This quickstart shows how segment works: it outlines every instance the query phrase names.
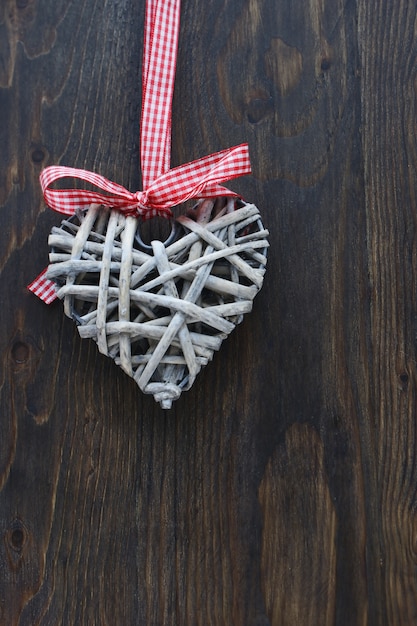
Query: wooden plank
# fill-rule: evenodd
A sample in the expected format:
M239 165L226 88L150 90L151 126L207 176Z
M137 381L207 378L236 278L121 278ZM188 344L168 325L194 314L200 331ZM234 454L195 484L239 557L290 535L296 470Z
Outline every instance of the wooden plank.
M359 2L359 25L362 31L360 57L363 70L362 111L364 168L366 184L366 232L368 251L370 330L368 348L369 383L361 389L361 401L370 408L362 427L367 454L364 458L367 478L368 528L367 558L369 574L370 602L374 623L407 624L415 622L417 617L416 594L416 476L415 456L416 434L416 358L415 354L416 320L416 254L415 243L416 221L415 148L415 31L416 7L403 2L374 7L373 11L363 2Z
M307 425L294 424L286 432L285 449L278 449L268 464L260 486L260 500L263 517L263 524L261 568L266 611L272 624L335 624L337 593L337 530L338 520L330 492L324 460L323 443L315 430ZM280 589L285 589L286 593L276 593Z
M171 626L408 625L416 620L415 535L415 227L414 142L415 7L405 2L298 0L248 0L183 3L176 87L173 110L173 165L249 140L254 173L229 185L260 207L271 242L266 280L252 311L193 385L166 413L112 362L99 354L93 341L81 340L59 303L46 307L24 288L46 264L48 230L61 219L44 208L37 178L42 167L54 163L92 169L132 190L140 189L138 131L144 3L80 0L16 0L0 4L0 284L2 289L0 315L0 626L141 624ZM164 225L148 224L153 236L164 233Z

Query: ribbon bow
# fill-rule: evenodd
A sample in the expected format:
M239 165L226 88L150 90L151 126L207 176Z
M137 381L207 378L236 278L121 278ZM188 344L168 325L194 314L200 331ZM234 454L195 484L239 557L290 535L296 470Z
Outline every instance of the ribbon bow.
M50 208L67 215L73 215L77 208L82 208L94 203L117 209L128 215L140 216L145 219L159 215L165 217L171 217L171 207L181 203L191 198L201 197L238 196L235 192L223 187L218 183L251 173L251 169L247 144L242 144L196 160L169 170L155 179L144 191L132 192L96 173L81 169L58 166L50 166L41 172L40 181L45 200ZM55 182L69 177L90 183L106 193L71 188L67 189L51 189L50 186Z

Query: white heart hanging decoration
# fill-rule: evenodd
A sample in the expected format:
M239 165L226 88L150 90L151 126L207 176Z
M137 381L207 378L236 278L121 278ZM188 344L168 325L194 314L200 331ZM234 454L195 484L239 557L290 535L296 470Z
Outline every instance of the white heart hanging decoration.
M81 222L70 219L53 229L49 239L52 248L47 276L59 284L58 297L63 298L65 313L76 320L81 338L94 338L101 353L113 358L120 367L135 380L142 391L151 395L167 410L183 391L190 389L201 368L209 362L224 340L252 307L252 301L262 285L266 265L267 235L256 206L229 198L201 201L186 215L177 217L173 242L154 241L146 248L138 235L138 219L93 204L81 217Z

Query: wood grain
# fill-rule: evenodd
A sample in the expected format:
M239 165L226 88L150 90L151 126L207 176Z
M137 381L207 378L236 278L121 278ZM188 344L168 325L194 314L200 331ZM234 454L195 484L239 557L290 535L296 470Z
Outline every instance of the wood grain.
M272 624L334 624L336 597L336 553L337 517L327 482L322 441L314 429L306 425L295 424L287 430L284 449L278 447L269 462L260 485L259 497L262 509L263 529L261 560L262 581L267 613ZM277 593L281 588L286 593ZM309 454L304 453L309 448Z
M115 625L178 626L409 626L417 621L416 566L416 184L416 6L403 0L307 0L247 0L183 3L173 120L172 165L248 140L254 173L229 185L260 207L271 243L265 283L248 317L170 411L164 412L88 340L82 340L58 303L46 308L24 288L47 263L47 235L60 219L43 205L37 177L42 167L54 163L91 169L133 190L140 188L138 130L144 4L126 0L5 0L0 3L0 325L0 626L111 626ZM151 236L159 236L159 225L150 224Z
M369 254L370 304L370 383L364 391L373 410L365 424L366 442L369 452L366 465L369 476L368 491L372 493L372 505L369 509L369 525L379 531L372 533L368 546L368 565L376 573L370 580L370 603L378 620L401 624L413 623L417 620L416 591L416 478L415 455L416 431L416 358L415 354L416 322L416 245L415 124L415 61L416 57L415 8L406 3L390 4L371 13L363 2L359 14L359 24L367 45L362 45L360 50L363 67L363 83L369 87L362 97L363 138L366 205L366 232Z

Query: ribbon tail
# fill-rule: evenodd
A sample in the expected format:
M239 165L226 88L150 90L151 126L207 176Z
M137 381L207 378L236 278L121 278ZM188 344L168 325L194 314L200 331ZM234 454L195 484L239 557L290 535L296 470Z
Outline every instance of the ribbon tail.
M33 282L29 284L27 288L44 302L47 304L51 304L55 300L57 299L57 288L55 282L48 279L46 277L47 268L43 270Z

